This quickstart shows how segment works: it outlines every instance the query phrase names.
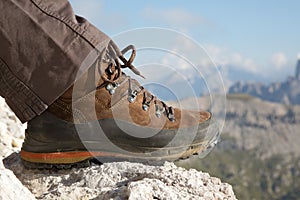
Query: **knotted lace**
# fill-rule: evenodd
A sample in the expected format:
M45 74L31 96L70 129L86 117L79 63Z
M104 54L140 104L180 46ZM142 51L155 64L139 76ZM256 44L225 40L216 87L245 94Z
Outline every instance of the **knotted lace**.
M113 41L110 41L106 50L102 52L100 58L105 62L109 63L107 68L105 69L105 73L101 73L100 62L99 63L98 69L102 79L106 82L106 89L111 93L109 94L114 94L116 89L120 85L118 82L119 78L123 75L122 69L129 68L132 72L141 77L145 78L132 63L134 61L136 54L136 50L134 46L130 45L125 48L121 51L119 49ZM157 98L157 97L148 92L143 86L139 86L137 89L133 89L132 84L133 79L128 76L127 75L129 83L128 94L128 100L131 104L135 101L137 96L141 93L143 93L143 101L142 106L143 110L148 111L148 110L152 101L155 105L155 114L159 119L164 112L170 121L175 121L174 111L173 107L169 106L165 103ZM123 56L130 50L132 51L128 60Z

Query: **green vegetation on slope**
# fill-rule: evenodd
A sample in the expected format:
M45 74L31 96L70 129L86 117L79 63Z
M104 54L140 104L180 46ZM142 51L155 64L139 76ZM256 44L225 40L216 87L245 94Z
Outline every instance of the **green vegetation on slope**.
M246 200L251 199L263 200L264 199L272 199L293 200L299 199L300 195L300 159L292 156L288 157L279 156L279 155L263 160L256 157L255 151L246 151L230 149L219 149L217 148L205 158L201 160L196 157L188 162L180 162L176 165L187 168L187 169L192 168L210 173L210 175L218 177L232 185L238 199Z

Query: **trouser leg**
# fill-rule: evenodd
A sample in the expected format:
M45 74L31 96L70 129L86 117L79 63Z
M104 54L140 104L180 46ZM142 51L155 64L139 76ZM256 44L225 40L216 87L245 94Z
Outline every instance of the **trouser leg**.
M83 18L74 15L72 8L67 0L2 0L0 6L0 95L4 97L11 108L23 123L44 112L49 105L73 84L77 77L84 73L91 65L83 64L89 55L89 61L97 60L97 53L92 54L93 51L101 52L109 41L109 37L100 31Z

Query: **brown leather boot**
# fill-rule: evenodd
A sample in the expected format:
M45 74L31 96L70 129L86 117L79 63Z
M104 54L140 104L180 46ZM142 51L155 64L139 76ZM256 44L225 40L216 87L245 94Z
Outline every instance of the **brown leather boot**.
M27 166L37 163L34 167L45 166L40 163L58 165L65 164L69 166L76 163L86 162L93 158L98 158L100 162L125 160L146 162L151 161L167 160L172 161L183 158L187 158L191 155L201 153L214 144L219 134L218 126L212 118L210 112L204 111L199 112L179 109L171 107L151 94L136 81L122 72L122 68L129 68L136 74L142 76L138 70L132 65L136 52L134 46L129 46L121 52L111 40L106 49L86 74L81 77L77 82L49 107L48 111L29 122L25 140L20 154ZM125 59L123 55L131 49L132 54L129 60Z

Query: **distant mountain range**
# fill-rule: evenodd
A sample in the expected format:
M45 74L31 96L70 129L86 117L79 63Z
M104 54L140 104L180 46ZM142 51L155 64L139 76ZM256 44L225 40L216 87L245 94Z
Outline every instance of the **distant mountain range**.
M221 136L220 142L212 152L202 160L196 159L183 161L177 165L189 168L195 168L202 171L206 171L213 175L221 178L222 180L231 184L238 199L245 200L259 199L290 200L300 200L300 139L299 135L300 123L300 105L286 105L262 100L246 94L231 94L227 95L226 120ZM205 105L206 99L199 99L199 104ZM190 105L188 100L183 104Z
M269 85L265 85L261 83L245 83L241 81L239 81L230 87L228 93L233 94L245 93L262 99L265 100L273 102L277 102L287 104L300 104L300 61L299 59L296 68L296 72L294 77L288 77L286 81L282 82L276 82Z

